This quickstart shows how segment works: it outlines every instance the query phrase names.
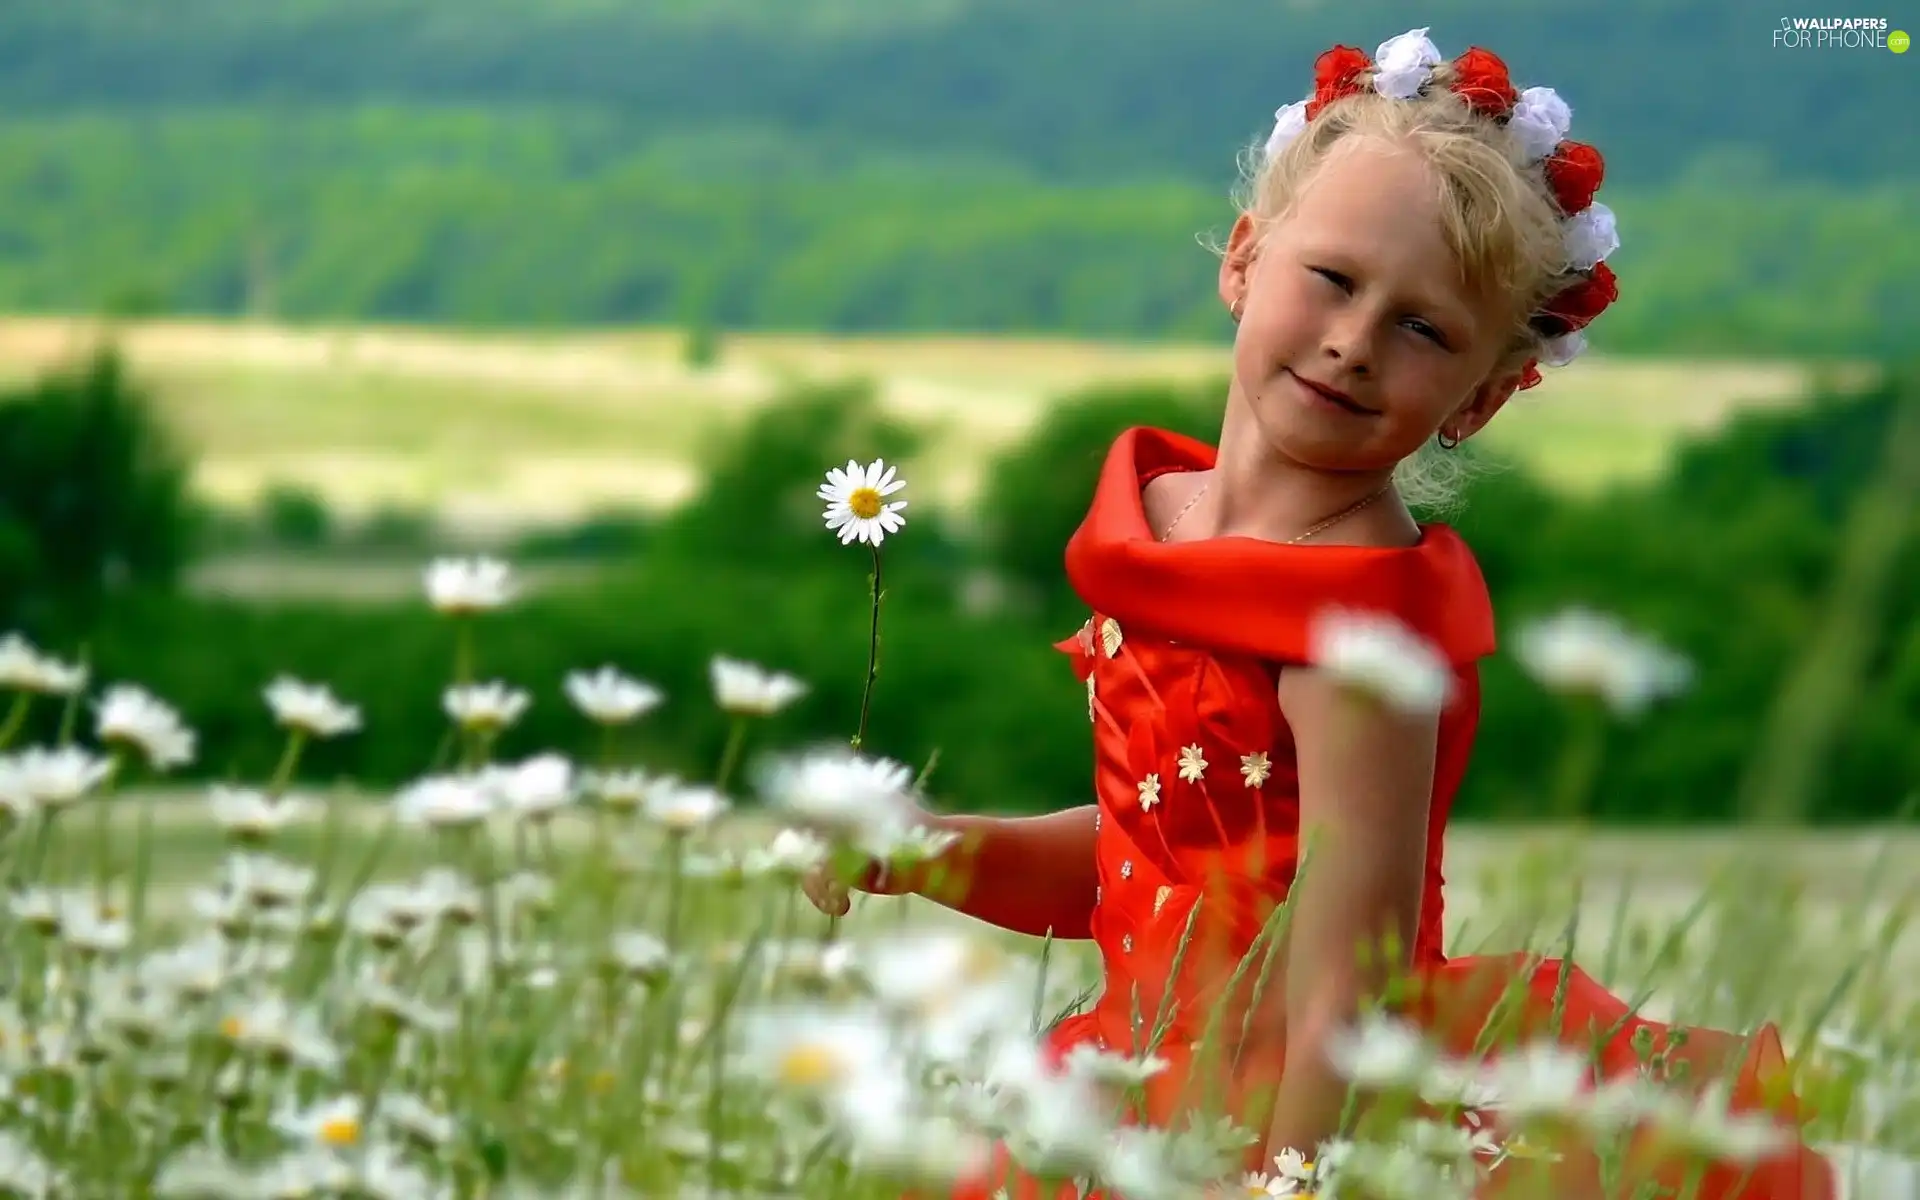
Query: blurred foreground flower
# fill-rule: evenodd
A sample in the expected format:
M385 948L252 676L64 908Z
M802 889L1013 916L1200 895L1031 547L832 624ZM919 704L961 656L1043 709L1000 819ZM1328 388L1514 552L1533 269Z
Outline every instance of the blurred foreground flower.
M717 655L711 660L710 675L717 705L725 712L738 716L768 716L786 707L806 694L808 686L792 675L767 670L753 663Z
M883 863L892 871L916 866L935 857L957 840L957 835L929 827L924 811L916 802L912 770L895 761L868 757L835 747L769 761L760 771L759 790L771 807L789 821L828 840L834 848Z
M361 715L358 709L340 702L326 685L308 684L285 675L275 679L265 690L265 699L278 724L318 738L328 738L356 731L361 728Z
M528 693L499 681L450 687L444 694L443 703L446 713L461 727L472 730L494 732L511 725L523 715L531 701Z
M86 685L87 671L83 666L66 664L40 652L18 633L10 633L0 640L0 689L51 695L73 695Z
M831 468L826 475L826 482L817 491L818 498L829 502L823 516L829 532L837 532L843 545L858 541L877 547L890 535L904 526L905 518L898 514L909 503L905 500L888 502L883 499L905 487L905 481L896 477L896 469L877 459L865 467L850 459L845 468Z
M283 828L307 816L315 807L304 799L292 796L276 797L258 789L236 788L216 784L211 787L208 798L210 813L214 823L230 836L240 841L257 842L266 840Z
M467 559L439 559L430 564L425 575L425 585L430 604L438 611L451 615L463 615L502 608L514 598L515 590L510 569L503 561L485 557Z
M1391 707L1413 715L1438 713L1450 698L1453 680L1445 662L1430 644L1398 620L1389 616L1331 608L1318 613L1313 622L1311 656L1316 666L1355 691L1371 697Z
M185 726L176 710L138 686L121 683L110 688L100 701L96 724L97 735L103 742L129 745L139 750L154 770L163 771L190 763L195 755L195 734Z
M61 808L69 806L85 796L112 774L113 764L110 759L99 757L73 745L52 749L30 746L13 755L0 757L0 803L13 803L28 808Z
M629 677L608 664L594 673L572 672L565 679L565 691L569 698L581 712L596 723L611 725L631 722L656 708L664 698L661 691L651 685Z
M1577 607L1522 627L1517 652L1524 667L1541 685L1556 692L1600 697L1618 716L1636 717L1658 699L1679 693L1691 684L1692 664L1653 639L1636 634L1614 617Z

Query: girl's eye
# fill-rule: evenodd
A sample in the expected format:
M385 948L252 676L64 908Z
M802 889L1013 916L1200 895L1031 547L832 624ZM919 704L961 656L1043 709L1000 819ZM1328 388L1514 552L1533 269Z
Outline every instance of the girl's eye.
M1419 318L1407 318L1407 324L1413 331L1443 348L1449 348L1449 343L1445 335L1430 323ZM1331 268L1313 267L1312 271L1344 291L1350 291L1352 286L1351 278Z

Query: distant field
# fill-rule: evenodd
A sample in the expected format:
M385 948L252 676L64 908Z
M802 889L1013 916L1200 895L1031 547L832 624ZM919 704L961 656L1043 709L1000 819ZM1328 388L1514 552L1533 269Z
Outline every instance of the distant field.
M928 428L933 451L913 467L916 493L941 503L966 503L989 456L1020 436L1054 397L1092 383L1151 380L1195 381L1217 376L1227 365L1223 347L1110 345L1022 339L729 336L719 366L701 373L683 365L677 333L647 332L538 336L385 328L291 328L233 323L163 322L122 327L119 344L199 459L197 485L216 500L244 504L274 481L311 486L349 515L391 502L430 506L456 524L485 528L566 519L600 506L659 507L682 499L697 482L696 457L703 438L722 423L742 420L789 382L870 378L887 408ZM1795 365L1619 360L1597 356L1551 376L1548 384L1518 400L1488 432L1488 445L1573 488L1658 470L1677 436L1713 426L1741 406L1794 403L1809 387L1809 371ZM98 334L88 324L50 319L0 319L0 377L23 378L75 353Z

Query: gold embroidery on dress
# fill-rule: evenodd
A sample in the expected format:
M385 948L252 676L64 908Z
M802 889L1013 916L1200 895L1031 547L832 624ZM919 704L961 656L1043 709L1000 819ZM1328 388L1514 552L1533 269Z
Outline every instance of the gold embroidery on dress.
M1138 783L1139 801L1143 811L1149 811L1160 798L1160 781L1157 773L1152 773Z
M1153 914L1158 916L1171 894L1172 889L1168 886L1162 886L1157 889L1153 905Z
M1265 751L1259 751L1241 756L1241 772L1248 788L1258 788L1262 786L1271 772L1271 764Z
M1178 774L1184 781L1197 783L1203 778L1208 763L1204 757L1202 747L1195 743L1182 748L1179 755L1178 766Z
M1101 641L1108 658L1116 658L1123 641L1121 629L1117 621L1109 617L1102 622L1100 629Z

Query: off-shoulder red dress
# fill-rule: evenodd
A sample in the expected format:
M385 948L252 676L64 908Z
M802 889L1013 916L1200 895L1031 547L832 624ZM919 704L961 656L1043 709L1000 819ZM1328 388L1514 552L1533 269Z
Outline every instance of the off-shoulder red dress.
M1097 887L1090 928L1103 962L1105 987L1090 1009L1063 1019L1049 1034L1049 1046L1061 1054L1082 1043L1121 1049L1144 1045L1170 992L1170 1023L1156 1053L1172 1064L1147 1086L1146 1119L1161 1124L1200 1094L1192 1052L1210 1010L1224 1002L1219 1029L1237 1033L1248 986L1225 997L1227 979L1287 892L1299 858L1295 746L1276 699L1279 669L1308 661L1307 631L1314 613L1329 604L1387 612L1429 639L1453 665L1459 688L1440 725L1422 911L1413 959L1426 986L1412 1007L1444 1048L1471 1052L1495 1001L1513 985L1525 1033L1548 1032L1562 964L1519 956L1448 959L1443 952L1442 834L1474 741L1479 710L1478 662L1496 648L1491 603L1473 555L1452 529L1431 524L1409 549L1286 545L1235 536L1162 544L1147 526L1141 489L1158 474L1211 468L1214 448L1167 431L1137 427L1119 437L1108 454L1090 510L1065 552L1069 580L1093 613L1077 634L1058 644L1085 682L1095 753ZM1608 1077L1637 1071L1636 1032L1664 1047L1670 1027L1635 1017L1623 1001L1575 966L1566 980L1559 1037L1590 1051L1597 1031L1614 1031L1598 1051L1599 1071ZM1769 1027L1748 1038L1690 1028L1682 1050L1698 1079L1737 1060L1736 1106L1770 1108L1789 1124L1795 1115L1776 1085L1786 1064L1778 1035ZM1716 1168L1702 1181L1697 1200L1829 1200L1835 1190L1827 1163L1797 1146L1757 1165ZM1001 1156L990 1179L956 1190L955 1197L1040 1198L1042 1189L1010 1168ZM1226 1097L1235 1110L1278 1078L1279 1063L1240 1064ZM1174 978L1174 956L1203 893L1188 950ZM1566 1195L1592 1187L1569 1178Z

